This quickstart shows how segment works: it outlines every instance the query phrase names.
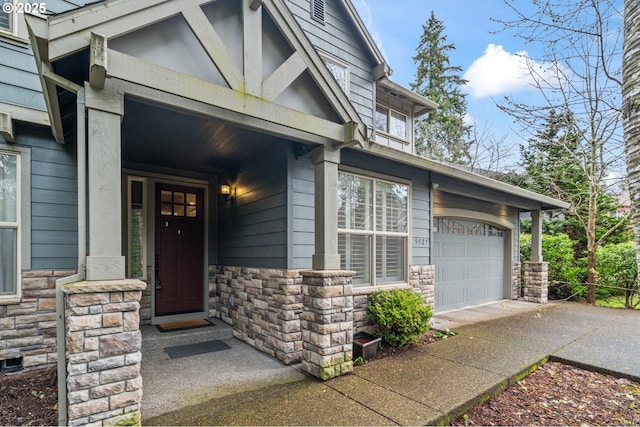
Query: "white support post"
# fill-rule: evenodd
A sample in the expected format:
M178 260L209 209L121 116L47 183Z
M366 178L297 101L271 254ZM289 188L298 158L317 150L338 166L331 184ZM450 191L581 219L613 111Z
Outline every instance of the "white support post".
M543 262L542 247L542 216L540 210L531 211L531 262Z
M89 207L89 256L87 256L87 280L116 280L125 278L125 259L122 255L121 172L121 122L124 111L124 94L105 90L97 90L86 84L85 90L88 113L88 173L89 189L88 193Z
M324 146L316 149L313 154L313 159L315 170L315 253L312 258L312 269L317 270L340 270L340 257L338 253L337 210L337 197L338 165L340 161L340 151L329 147Z

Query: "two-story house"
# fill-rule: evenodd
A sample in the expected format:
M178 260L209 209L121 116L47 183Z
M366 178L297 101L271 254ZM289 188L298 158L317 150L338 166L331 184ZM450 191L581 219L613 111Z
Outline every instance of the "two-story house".
M365 311L367 295L375 289L412 288L439 311L521 296L518 213L531 210L534 220L533 269L541 265L539 211L567 206L559 201L414 155L413 121L438 106L392 81L390 69L349 0L108 0L96 2L50 1L27 17L27 2L6 0L0 16L0 252L0 366L4 370L67 362L69 422L112 419L137 409L142 386L131 385L130 400L114 400L97 409L93 397L103 378L134 383L130 366L139 366L139 325L215 317L233 325L235 336L287 363L300 361L310 373L325 378L350 371L351 333L369 327ZM525 291L528 298L544 301L544 280L533 280ZM104 372L97 385L86 379L94 372Z

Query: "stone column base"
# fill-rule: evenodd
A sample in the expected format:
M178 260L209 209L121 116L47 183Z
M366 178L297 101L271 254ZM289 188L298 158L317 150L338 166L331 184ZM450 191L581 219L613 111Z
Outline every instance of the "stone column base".
M302 333L302 370L314 376L325 380L353 372L352 352L353 328L353 309L352 278L355 273L351 271L333 271L316 270L300 272L303 278L303 308L301 321Z
M525 262L524 293L524 300L526 301L544 304L548 302L548 263L544 262Z
M141 425L142 378L140 372L142 339L140 330L139 303L145 284L138 280L114 280L110 281L86 281L67 284L62 289L66 296L65 307L65 319L67 362L67 381L68 425Z

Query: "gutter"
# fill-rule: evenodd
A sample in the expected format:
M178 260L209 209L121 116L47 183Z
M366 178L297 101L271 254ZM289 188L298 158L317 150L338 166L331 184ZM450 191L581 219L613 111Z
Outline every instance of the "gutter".
M77 274L56 280L56 325L58 400L58 426L66 426L68 421L67 411L66 362L66 335L64 313L64 295L61 288L67 284L85 280L86 276L86 149L86 131L85 122L86 118L84 88L80 88L77 93L77 161L78 223L78 265Z

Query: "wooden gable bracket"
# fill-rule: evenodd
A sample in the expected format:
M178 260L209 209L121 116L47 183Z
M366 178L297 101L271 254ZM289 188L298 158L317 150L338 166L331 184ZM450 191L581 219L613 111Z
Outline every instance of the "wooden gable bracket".
M15 143L14 135L12 119L11 115L8 113L0 113L0 136L2 136L6 142L11 143Z
M358 145L362 148L365 148L361 136L362 134L360 130L360 123L353 121L351 121L344 124L345 135L344 142L341 143L334 146L334 148L339 149L353 146Z
M105 85L105 81L107 73L107 38L103 35L91 32L90 39L90 47L89 82L92 87L103 89Z

